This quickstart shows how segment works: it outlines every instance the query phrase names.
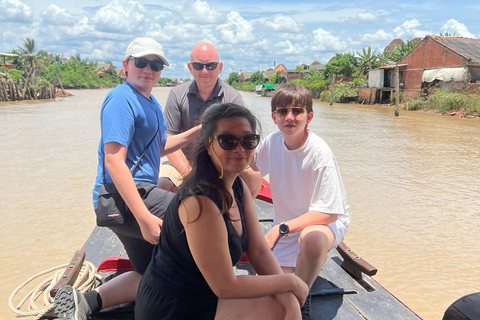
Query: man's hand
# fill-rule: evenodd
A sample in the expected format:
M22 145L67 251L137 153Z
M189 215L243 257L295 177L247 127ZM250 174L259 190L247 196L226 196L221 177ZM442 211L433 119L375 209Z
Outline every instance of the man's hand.
M281 237L279 230L279 226L277 225L273 227L272 227L270 231L265 235L265 239L271 250L273 250L277 244Z
M151 214L150 214L147 219L146 219L142 221L138 221L141 231L142 235L146 241L152 244L158 244L162 225L163 224L163 220Z

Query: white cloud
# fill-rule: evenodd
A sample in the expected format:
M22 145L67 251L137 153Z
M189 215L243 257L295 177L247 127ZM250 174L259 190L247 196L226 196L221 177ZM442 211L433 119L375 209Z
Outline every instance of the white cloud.
M56 26L65 25L74 25L76 21L67 11L66 9L61 8L54 4L49 5L46 10L41 12L40 16L44 22L48 23L50 25L58 25Z
M273 31L292 32L297 32L301 31L302 27L294 20L291 17L282 15L277 15L276 17L270 18L260 19L260 23L261 21L268 29Z
M420 24L420 23L417 19L414 19L406 21L403 24L394 28L395 37L404 39L405 38L416 38L418 37L422 38L429 34L433 34L433 32Z
M377 17L372 13L366 12L361 12L356 14L356 20L363 22L368 22L368 23L372 22L376 22L377 21Z
M145 30L144 25L148 25L149 21L145 16L145 9L143 5L136 1L132 0L115 0L100 8L91 19L92 24L95 29L102 32L121 33L139 33Z
M454 19L450 19L443 25L441 29L443 34L447 33L453 36L461 36L469 38L475 38L475 35L469 32L467 27L462 23L459 22Z
M304 48L302 46L298 45L294 45L288 40L282 42L277 45L278 48L281 48L281 53L288 55L298 55L303 53L304 52Z
M102 62L108 59L112 59L112 53L116 51L118 47L115 42L109 41L105 41L107 42L102 42L100 48L90 43L85 42L84 48L91 50L92 50L92 54L88 54L89 59L93 61L97 61Z
M183 16L184 20L190 23L205 24L216 24L222 21L223 17L215 8L211 6L205 1L200 1L198 0L192 3L191 1L186 1L174 7L175 10Z
M217 29L220 33L221 38L228 43L250 43L254 41L253 29L253 25L242 17L239 12L233 11L227 15L227 23L222 25L218 25Z
M313 31L314 37L313 41L311 45L311 49L315 51L342 51L347 49L347 44L345 41L341 41L340 38L333 35L329 32L321 28L319 28Z
M372 34L365 34L360 37L360 41L368 43L373 42L381 42L390 41L394 39L394 38L393 34L385 32L383 29L381 29Z
M8 22L27 23L31 22L33 17L33 11L31 7L17 0L1 0L0 5L1 10L0 11L0 21Z

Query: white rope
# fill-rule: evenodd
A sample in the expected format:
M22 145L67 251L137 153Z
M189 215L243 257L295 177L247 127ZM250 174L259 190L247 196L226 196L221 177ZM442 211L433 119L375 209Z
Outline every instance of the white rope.
M9 298L8 303L10 310L14 313L16 317L26 317L35 316L34 320L40 319L41 317L46 316L55 317L53 311L54 307L53 303L55 298L50 297L50 291L53 287L61 278L64 272L70 264L66 264L54 267L36 274L26 280L12 292ZM73 288L84 293L95 288L95 279L100 279L100 276L96 274L96 267L90 262L84 261L77 278L73 286ZM34 280L53 272L55 272L52 276L42 281L23 297L16 307L13 305L13 301L18 292ZM42 301L43 305L37 307L37 299L42 296L43 297ZM22 307L26 307L27 311L21 311Z

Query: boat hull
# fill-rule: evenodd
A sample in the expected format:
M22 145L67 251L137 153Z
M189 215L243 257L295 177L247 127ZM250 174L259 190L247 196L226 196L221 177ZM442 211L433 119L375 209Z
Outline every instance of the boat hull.
M338 250L334 249L329 253L329 257L321 272L317 278L310 292L312 301L311 308L314 319L376 319L381 320L388 319L392 320L397 319L422 319L412 311L371 277L365 274L361 275L361 279L356 279L341 267L343 259ZM107 228L96 227L82 249L86 252L86 259L98 267L104 259L110 257L127 257L126 253L116 235ZM133 319L133 304L127 304L105 310L92 319L103 319L116 320ZM255 204L258 215L264 234L270 229L273 218L273 205L262 200L256 199ZM234 268L236 275L256 274L248 262L241 262ZM106 281L116 272L100 272Z

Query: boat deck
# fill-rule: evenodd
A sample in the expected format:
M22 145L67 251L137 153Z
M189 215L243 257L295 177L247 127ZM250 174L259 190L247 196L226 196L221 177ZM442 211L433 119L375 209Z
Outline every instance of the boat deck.
M371 277L363 274L359 280L353 277L340 266L344 260L337 250L332 250L329 254L329 258L315 282L311 290L311 297L312 301L311 308L315 319L373 319L383 320L406 319L422 319L413 312ZM97 266L104 258L114 256L127 256L119 240L108 228L97 228L85 244L83 249L86 253L86 259ZM116 320L133 319L133 304L127 304L120 307L112 308L103 311L92 319L103 319ZM263 201L255 200L258 215L264 232L268 230L273 217L273 206ZM254 273L249 263L241 263L235 268L236 274L250 274Z

